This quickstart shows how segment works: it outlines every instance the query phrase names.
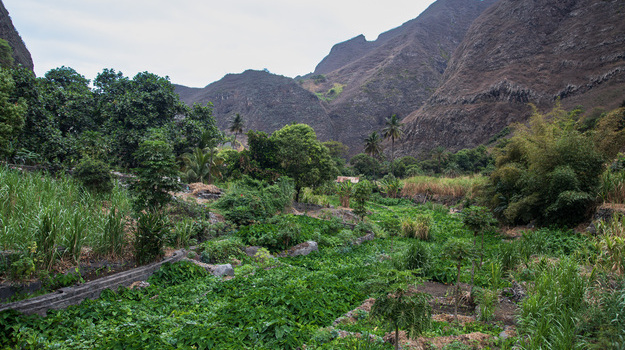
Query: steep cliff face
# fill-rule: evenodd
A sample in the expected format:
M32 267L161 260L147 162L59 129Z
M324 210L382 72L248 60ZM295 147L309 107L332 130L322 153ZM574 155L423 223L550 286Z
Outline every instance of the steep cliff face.
M1 0L0 1L0 38L1 38L7 41L13 50L13 57L16 64L20 64L28 69L33 70L34 66L31 55L23 41L14 26L7 10Z
M483 143L510 123L527 121L531 110L527 103L532 103L544 110L551 109L558 98L566 109L580 104L587 110L597 107L614 108L625 99L625 2L618 0L502 0L486 11L473 23L463 41L452 56L439 88L420 109L405 118L406 130L400 149L403 154L417 154L441 145L454 150Z
M394 29L380 35L376 41L363 43L364 37L359 37L335 46L330 53L315 70L315 74L324 74L327 80L321 84L303 84L310 90L319 93L327 91L337 83L344 87L342 93L336 98L327 104L327 109L338 130L337 139L349 146L351 155L362 151L364 139L369 132L383 128L385 119L394 113L403 118L420 107L439 85L449 59L456 48L462 40L471 23L486 9L497 0L438 0L418 17ZM328 67L336 67L331 71L327 72Z
M205 103L211 101L214 105L214 115L220 129L224 130L229 127L229 120L234 114L239 113L245 121L244 131L251 130L258 130L270 133L290 123L304 123L313 127L317 133L319 138L323 140L333 139L335 131L332 123L316 95L302 88L293 79L261 71L248 70L240 74L229 74L220 80L201 89L176 86L176 91L180 96L182 101L190 105L196 102Z

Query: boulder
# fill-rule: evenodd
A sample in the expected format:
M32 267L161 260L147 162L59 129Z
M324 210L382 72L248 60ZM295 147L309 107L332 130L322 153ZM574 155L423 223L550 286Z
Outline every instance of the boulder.
M295 246L289 249L288 254L288 255L292 257L302 255L307 255L314 251L318 251L318 246L317 242L312 241L309 241L302 243Z
M250 257L254 257L255 255L261 247L257 246L250 246L246 248L245 249L245 254Z
M212 273L213 275L218 277L229 276L234 276L234 270L231 264L225 264L221 265L217 265L213 266Z

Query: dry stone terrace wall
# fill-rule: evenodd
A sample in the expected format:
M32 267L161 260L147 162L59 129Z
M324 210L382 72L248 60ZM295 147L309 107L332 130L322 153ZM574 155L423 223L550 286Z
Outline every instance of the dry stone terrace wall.
M37 297L12 303L0 305L0 311L11 309L22 312L26 314L36 314L45 316L48 309L62 309L72 305L78 304L87 298L92 299L97 299L103 290L108 289L116 290L120 286L125 286L127 287L136 281L145 280L161 267L165 263L172 263L180 260L186 255L184 250L175 251L173 255L158 262L136 268L82 284L78 286L62 288L55 292Z

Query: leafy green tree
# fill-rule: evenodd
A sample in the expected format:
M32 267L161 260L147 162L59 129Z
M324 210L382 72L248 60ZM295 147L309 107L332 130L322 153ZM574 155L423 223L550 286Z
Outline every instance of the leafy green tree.
M135 209L138 213L144 209L153 210L158 210L171 201L171 195L167 192L179 190L179 185L177 179L178 173L172 148L167 142L160 140L146 140L141 143L139 148L135 155L140 167L136 169L137 176L137 180L132 183L131 190L135 196Z
M113 179L107 164L100 160L88 157L86 157L77 165L74 176L81 182L86 189L98 193L110 193L114 186L113 183Z
M346 145L338 141L327 141L322 143L328 150L332 158L345 158L349 149L350 148Z
M134 156L139 148L139 144L149 135L149 129L166 127L170 123L174 121L174 117L187 112L180 100L168 78L164 78L148 72L140 72L131 80L112 70L105 70L94 80L98 102L98 107L104 121L104 128L109 134L113 141L113 152L118 155L122 166L135 167L139 162Z
M436 146L432 151L432 157L436 162L437 166L436 167L436 172L438 173L442 173L442 166L446 160L450 157L450 155L443 146Z
M381 141L382 140L379 134L375 131L374 131L366 137L364 142L365 142L364 150L365 154L366 154L372 157L377 158L381 155L382 151Z
M350 163L354 168L357 174L361 174L370 177L374 177L380 170L380 162L376 159L366 154L362 153L355 156L350 159Z
M394 144L395 140L400 140L403 134L402 129L403 125L398 118L396 114L393 114L389 119L388 117L385 123L385 126L382 131L385 139L391 139L391 164L393 163L394 157Z
M9 145L13 143L15 138L24 126L24 117L27 110L26 101L21 98L16 101L12 98L15 88L15 84L13 80L11 72L3 68L0 68L0 155L7 155L9 150Z
M336 175L336 169L329 153L328 149L319 142L314 131L310 126L303 124L293 124L276 131L272 134L271 139L277 147L276 160L279 162L282 173L293 179L295 183L296 195L296 200L298 200L302 187L312 187L320 185L324 182L331 180Z
M242 117L239 113L237 113L231 118L230 122L230 126L229 128L230 132L234 133L235 138L234 139L235 144L237 135L243 132L244 122L243 118Z
M362 180L357 183L354 187L353 202L353 210L356 215L360 217L362 222L367 213L366 202L370 199L372 192L372 184L366 180Z

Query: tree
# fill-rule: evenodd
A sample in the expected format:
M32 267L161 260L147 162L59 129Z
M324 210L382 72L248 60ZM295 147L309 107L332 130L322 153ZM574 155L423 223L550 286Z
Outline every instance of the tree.
M396 114L394 114L389 118L387 118L384 129L382 131L385 139L391 139L391 164L393 164L394 156L394 142L402 137L403 133L402 128L403 124L399 120Z
M449 157L449 153L447 152L443 146L436 146L432 151L432 158L437 161L436 162L437 164L437 168L436 172L438 173L442 173L442 163Z
M136 169L137 175L137 179L131 184L131 190L135 196L135 209L138 213L144 209L155 211L161 208L171 201L171 195L167 192L178 190L179 186L177 179L178 173L172 148L166 141L156 139L143 141L135 155L139 163L140 167Z
M190 153L184 154L182 158L185 165L183 169L183 173L184 179L188 182L194 182L211 183L215 177L221 177L221 173L219 168L223 163L223 159L217 156L217 148L196 148Z
M413 278L410 272L399 273L395 272L396 276L391 277L389 281L383 281L387 284L390 284L389 292L383 294L377 298L371 309L370 317L387 323L395 332L395 349L399 349L399 329L406 329L410 337L414 337L420 334L429 328L431 323L431 307L429 301L430 295L422 292L412 293L408 292L408 286L405 281Z
M374 131L366 137L365 140L364 153L375 158L379 157L382 151L381 140L382 142L380 135L375 131Z
M13 50L8 41L4 40L5 39L0 39L0 67L3 68L12 68L15 66L15 62L13 56Z
M8 153L9 146L14 140L24 126L24 118L27 108L25 100L21 98L17 100L12 98L15 89L15 85L10 71L0 68L0 155Z
M276 159L279 163L281 172L294 180L296 192L296 200L299 200L301 188L306 187L310 187L319 185L326 181L330 180L336 175L336 169L327 148L318 141L315 133L312 127L304 124L292 124L274 132L271 136L271 141L275 142L277 150Z
M364 153L360 153L350 159L350 163L355 169L356 173L361 174L367 176L373 177L379 172L380 168L380 162L376 159Z
M441 251L446 252L443 256L445 259L450 260L456 264L457 272L455 295L454 314L456 322L458 323L458 308L460 297L459 281L462 265L465 260L471 259L475 256L475 252L469 240L458 238L453 238L446 241Z
M240 114L238 113L237 113L231 118L230 123L230 129L229 127L230 132L233 132L235 136L234 140L236 143L236 139L237 135L243 132L244 121Z
M366 202L369 200L372 193L372 186L370 182L366 180L362 180L354 186L353 203L354 214L355 214L361 218L361 222L367 214L366 206Z
M332 158L345 158L349 149L350 148L346 145L338 141L328 141L321 143L326 147L327 147L329 151Z

